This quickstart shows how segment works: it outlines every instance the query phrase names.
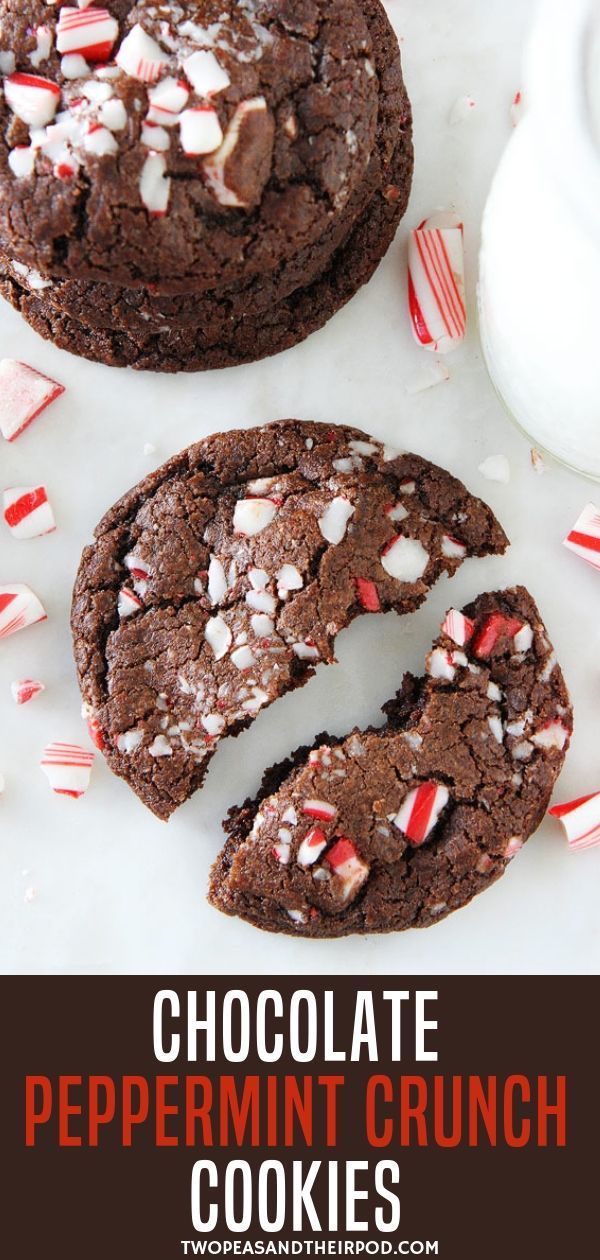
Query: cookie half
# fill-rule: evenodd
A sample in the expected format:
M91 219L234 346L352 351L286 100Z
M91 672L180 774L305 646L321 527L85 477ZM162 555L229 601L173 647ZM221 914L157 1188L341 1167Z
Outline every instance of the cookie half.
M267 930L312 937L338 937L354 933L376 933L431 926L465 904L499 878L544 817L569 744L573 712L565 682L536 605L526 590L519 588L482 596L461 613L452 609L427 660L427 675L420 680L408 675L396 699L386 706L387 722L383 729L355 730L342 741L321 736L312 749L302 749L288 761L268 772L257 799L231 811L226 827L229 838L211 873L210 900L217 908Z
M98 525L95 544L85 550L75 586L72 623L79 680L96 739L114 772L125 779L151 811L165 819L201 785L220 739L246 728L261 710L288 691L305 683L319 664L333 662L335 636L359 614L393 609L402 614L418 608L441 573L453 574L466 557L503 553L508 541L490 509L448 473L416 455L398 453L353 428L287 420L256 429L217 434L181 453L124 497Z

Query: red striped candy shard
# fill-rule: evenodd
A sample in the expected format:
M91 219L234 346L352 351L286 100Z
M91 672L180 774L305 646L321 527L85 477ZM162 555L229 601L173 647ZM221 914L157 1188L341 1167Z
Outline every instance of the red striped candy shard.
M425 220L417 229L412 231L409 240L408 275L409 308L414 336L420 346L437 353L446 353L453 350L463 341L466 330L466 313L463 230L462 224L454 215L442 213Z
M493 613L486 618L473 643L473 654L481 660L489 657L498 643L503 640L512 639L523 629L523 623L514 618L508 617L501 613Z
M6 489L3 493L3 512L5 521L16 539L30 539L53 532L56 528L54 515L44 486L27 488L23 487Z
M20 706L29 702L45 690L45 685L38 680L26 679L11 682L11 693L16 704Z
M320 856L327 845L327 839L324 832L319 827L313 827L306 835L303 839L298 850L297 859L299 865L306 867L314 864Z
M52 121L56 113L61 97L60 88L54 83L39 76L18 72L7 77L4 81L4 95L7 103L13 113L30 127L39 128L44 127Z
M65 391L63 386L22 362L11 359L1 359L0 364L0 431L6 440L14 441L31 422Z
M600 510L592 503L588 503L584 509L574 526L564 541L564 545L578 555L594 568L600 569Z
M409 792L394 820L395 825L413 845L417 846L423 843L438 822L440 815L450 799L448 789L443 785L430 781L421 784L416 788Z
M570 848L576 850L588 848L600 844L600 792L587 795L565 804L557 805L550 809L549 814L558 819L563 827Z
M339 882L338 890L342 900L346 902L353 898L367 879L369 875L370 868L360 857L352 840L346 837L339 837L335 842L325 857L324 861Z
M442 631L458 646L463 647L471 640L474 630L474 622L458 610L453 608L449 610L442 625Z
M89 786L95 754L78 745L61 743L52 743L45 749L40 765L49 782L54 793L77 799L83 795Z
M324 821L331 821L336 817L337 811L336 807L325 801L317 799L308 799L303 804L302 810L304 814L317 820Z
M47 615L40 601L31 589L26 584L15 584L8 586L0 586L0 639L7 637L30 626L46 619Z
M82 54L87 62L105 62L109 58L119 33L118 23L107 9L81 6L79 8L61 7L57 29L57 51L62 54L75 55Z
M156 83L162 71L168 63L168 58L158 43L146 33L138 22L131 30L122 43L115 59L117 64L126 74L143 82L150 83Z

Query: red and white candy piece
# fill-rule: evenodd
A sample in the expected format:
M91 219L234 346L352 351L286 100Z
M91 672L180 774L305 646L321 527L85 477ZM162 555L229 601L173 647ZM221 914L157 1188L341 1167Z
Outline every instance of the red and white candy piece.
M147 121L168 128L178 124L181 113L185 108L189 99L189 90L184 83L172 77L167 77L154 87L149 89L148 96L150 104Z
M449 790L443 785L430 781L421 784L408 794L394 820L395 825L413 845L417 846L423 843L438 822L441 813L449 802Z
M15 584L10 586L0 586L0 639L7 637L47 618L47 614L40 601L27 585L21 584Z
M334 820L337 815L337 810L335 806L323 800L317 799L308 799L303 802L302 812L306 815L320 821L330 822Z
M40 765L49 782L54 793L76 799L80 798L89 786L95 754L77 745L60 743L53 743L45 749Z
M180 116L180 135L182 147L187 156L201 156L215 152L221 144L223 139L223 134L217 113L213 107L208 105L185 109Z
M278 512L278 505L274 500L266 498L251 498L238 500L235 507L233 521L234 533L246 537L252 537L261 532L271 524Z
M249 115L253 113L267 113L267 104L263 96L243 101L238 105L228 128L222 144L216 152L203 164L209 187L221 205L242 207L246 204L235 190L229 187L226 180L227 165L238 144L242 129Z
M66 7L61 8L56 33L58 52L62 54L79 54L84 56L87 62L104 62L108 60L118 36L119 30L117 22L107 9L86 5L78 8Z
M449 610L442 625L442 632L452 639L457 646L464 647L470 640L474 631L475 623L458 610L453 608Z
M156 83L162 71L168 65L168 58L158 43L144 31L139 22L132 29L123 41L115 59L117 64L126 74L143 82L150 83Z
M31 539L53 532L56 527L53 511L48 499L45 486L26 488L11 488L3 491L3 512L5 521L16 539Z
M561 805L557 805L550 809L550 815L557 818L563 827L568 841L569 847L574 850L585 849L600 844L600 793L593 793Z
M60 88L55 84L38 76L17 72L4 80L4 93L6 101L13 113L30 127L41 128L51 122L55 115L61 98Z
M600 569L600 510L592 503L588 503L584 509L573 528L564 541L564 545L578 555L594 568Z
M28 679L16 680L11 683L11 693L16 704L20 706L29 702L45 690L45 686L41 681Z
M196 51L183 62L183 67L186 77L193 87L196 94L202 97L209 97L226 89L230 83L229 75L219 63L213 51Z
M171 181L167 174L167 163L165 158L161 153L151 152L144 163L140 178L140 198L152 217L163 217L166 213L170 199Z
M480 659L489 658L497 643L503 639L514 639L524 628L524 623L514 618L506 616L501 613L497 612L489 615L484 621L477 634L473 643L473 651L475 656Z
M299 847L297 857L298 864L303 867L307 867L312 865L316 862L327 845L327 839L323 831L317 827L313 827L306 835L303 839Z
M334 844L324 859L325 864L329 867L336 878L342 883L338 885L345 903L354 897L369 876L369 867L359 856L352 840L346 837L340 837Z
M25 364L12 359L2 359L0 363L0 431L6 440L13 441L46 408L64 392L64 387Z
M455 216L450 214L438 214L422 222L418 229L412 231L409 242L408 274L409 306L414 336L420 345L436 353L446 353L454 349L463 341L466 329L466 312L464 266L463 225Z
M133 615L143 607L142 600L130 588L122 587L118 595L117 608L118 614L121 619L125 619Z

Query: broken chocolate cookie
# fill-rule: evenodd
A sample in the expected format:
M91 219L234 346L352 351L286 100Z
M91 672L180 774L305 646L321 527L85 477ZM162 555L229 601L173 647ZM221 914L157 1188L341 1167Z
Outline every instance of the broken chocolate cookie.
M214 906L264 929L314 937L331 937L430 926L466 904L498 878L544 818L572 733L572 712L567 688L537 608L523 587L482 596L462 612L451 610L427 662L426 678L407 677L395 700L386 705L387 723L382 729L356 730L343 740L321 737L312 749L302 749L287 762L268 772L257 799L231 811L226 827L230 837L212 871L210 899Z
M359 614L394 609L401 614L417 609L442 573L453 574L466 557L503 553L508 541L490 509L445 471L419 457L391 449L353 428L288 420L255 429L217 434L181 453L124 497L98 525L95 545L85 549L75 587L72 622L79 679L95 737L110 765L160 818L166 818L201 785L220 738L241 731L271 701L307 681L318 663L333 661L335 636Z

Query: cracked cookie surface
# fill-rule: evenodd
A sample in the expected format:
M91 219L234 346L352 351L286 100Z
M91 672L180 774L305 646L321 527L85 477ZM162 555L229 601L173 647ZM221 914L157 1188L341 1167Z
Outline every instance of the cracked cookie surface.
M464 905L502 875L511 860L542 821L567 750L572 730L572 709L564 679L535 604L526 590L520 588L482 596L461 613L452 609L427 660L426 678L407 676L395 700L386 705L387 723L382 729L356 730L341 741L322 736L312 749L301 749L287 762L268 771L258 798L231 812L226 828L230 837L211 874L210 901L218 908L268 930L315 937L336 937L354 933L384 932L432 925Z
M402 614L418 608L441 573L452 574L466 557L502 553L508 541L489 508L445 471L417 456L392 450L353 428L287 421L256 429L218 434L181 453L124 497L99 524L95 544L84 552L74 592L72 623L80 686L96 738L110 765L159 817L166 818L201 785L219 740L246 727L267 704L308 680L319 662L332 662L335 635L361 613L393 609Z
M94 20L95 6L70 19L68 8L53 10L39 0L0 0L0 65L5 75L5 93L0 99L0 243L6 255L50 275L112 282L130 287L153 284L171 295L237 284L264 273L317 242L350 203L363 182L376 145L381 90L400 93L399 59L384 69L391 83L383 84L375 66L374 32L390 28L376 0L304 0L300 6L288 0L197 0L163 5L108 0L106 20ZM94 48L90 40L100 29L107 45Z

